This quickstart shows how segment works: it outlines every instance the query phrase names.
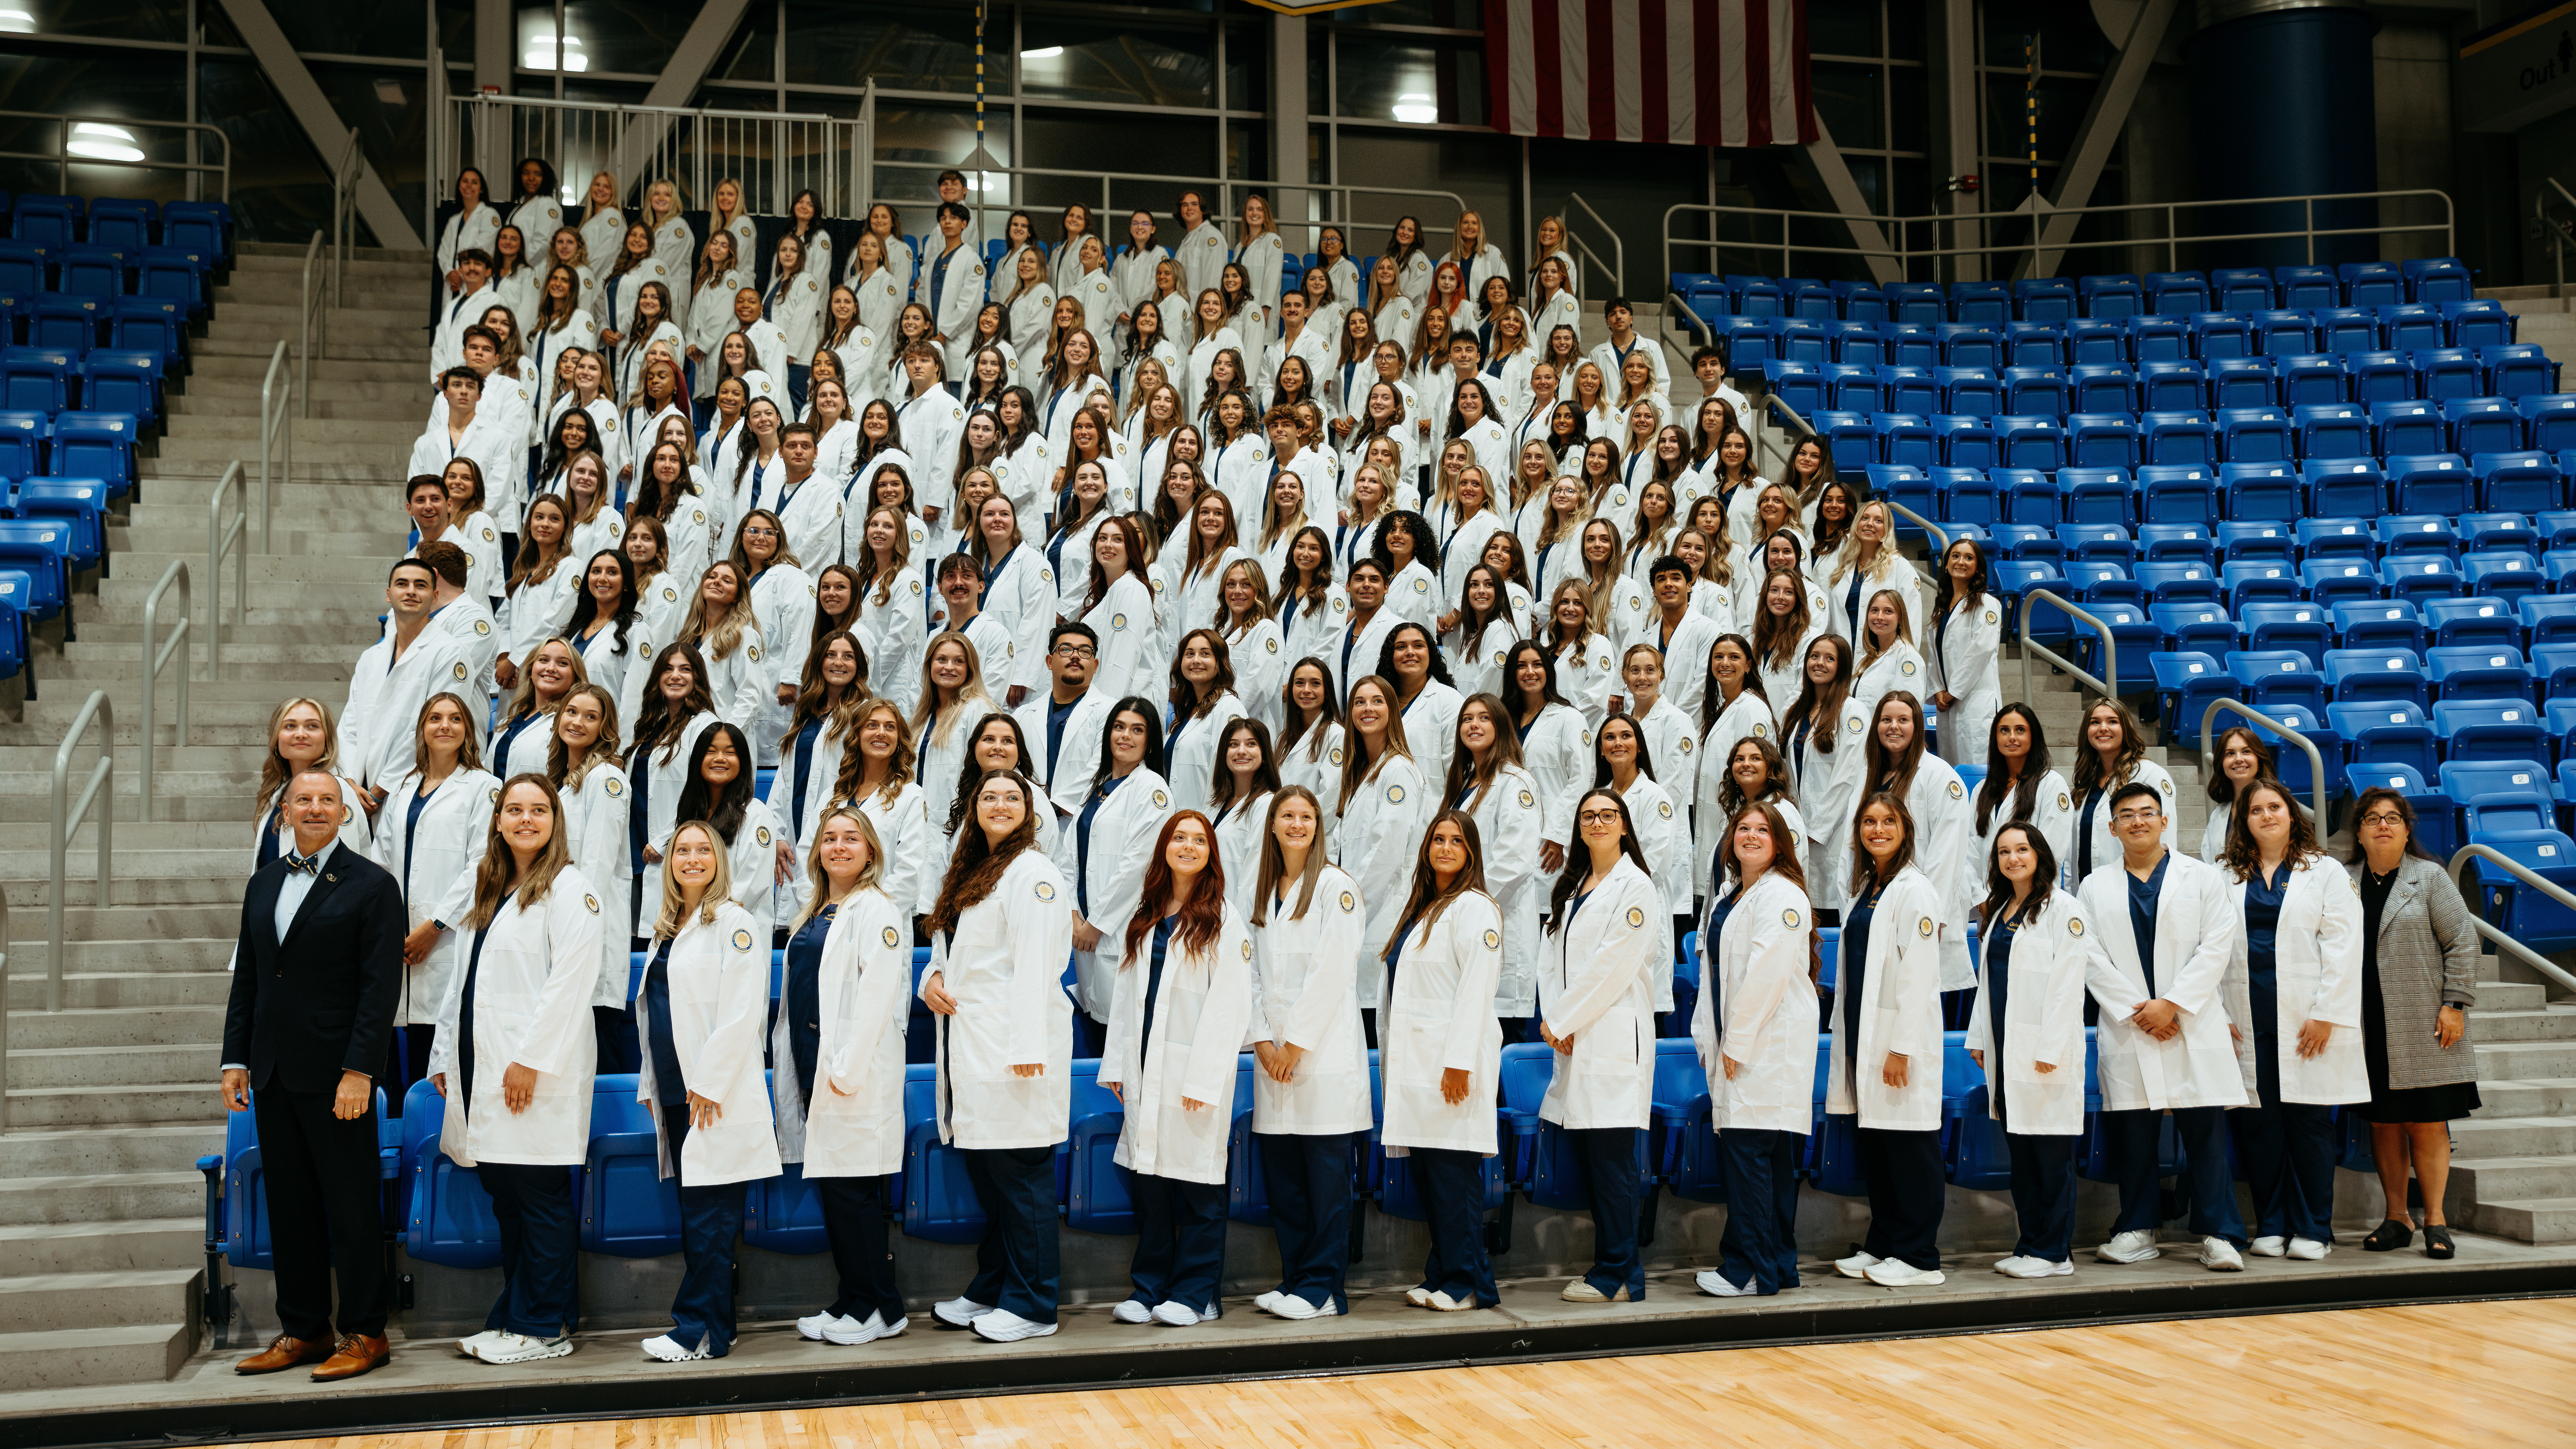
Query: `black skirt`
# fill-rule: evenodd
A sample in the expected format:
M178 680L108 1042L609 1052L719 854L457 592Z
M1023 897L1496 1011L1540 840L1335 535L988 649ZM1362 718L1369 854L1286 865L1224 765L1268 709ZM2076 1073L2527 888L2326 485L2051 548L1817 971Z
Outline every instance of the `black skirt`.
M2362 1030L2371 1098L2358 1109L2364 1121L2383 1125L2454 1121L2470 1118L2482 1103L2476 1082L2463 1082L2404 1089L2390 1087L2385 1006L2378 977L2374 949L2363 970ZM2375 944L2376 924L2373 920L2365 939Z

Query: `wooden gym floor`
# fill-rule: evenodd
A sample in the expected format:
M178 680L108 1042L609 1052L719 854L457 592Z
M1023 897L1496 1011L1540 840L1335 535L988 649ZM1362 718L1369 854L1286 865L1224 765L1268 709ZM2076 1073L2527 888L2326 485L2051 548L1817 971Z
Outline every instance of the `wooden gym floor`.
M1170 1445L1204 1449L1477 1445L1477 1449L1656 1446L1697 1449L1720 1443L1914 1445L2295 1445L2562 1449L2576 1440L2576 1298L2421 1305L1786 1347L1655 1354L1372 1374L966 1398L882 1405L521 1425L299 1441L305 1449L1063 1449Z

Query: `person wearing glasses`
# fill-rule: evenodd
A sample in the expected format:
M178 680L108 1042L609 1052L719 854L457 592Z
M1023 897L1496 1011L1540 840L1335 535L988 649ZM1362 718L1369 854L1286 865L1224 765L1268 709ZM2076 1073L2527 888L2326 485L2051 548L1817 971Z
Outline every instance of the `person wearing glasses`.
M2099 1122L2109 1145L2120 1203L2112 1237L2095 1252L2104 1263L2137 1263L2159 1256L2154 1234L2163 1217L2158 1173L2160 1117L2170 1110L2187 1163L2191 1232L2202 1239L2200 1262L2212 1271L2242 1271L2243 1228L2228 1161L2224 1109L2247 1105L2223 985L2239 929L2222 871L2169 848L2164 788L2136 778L2112 792L2106 807L2123 854L2084 877L2077 894L2088 920L2102 922L2102 956L2090 962L2088 986L2100 1009L2098 1067L2103 1106Z

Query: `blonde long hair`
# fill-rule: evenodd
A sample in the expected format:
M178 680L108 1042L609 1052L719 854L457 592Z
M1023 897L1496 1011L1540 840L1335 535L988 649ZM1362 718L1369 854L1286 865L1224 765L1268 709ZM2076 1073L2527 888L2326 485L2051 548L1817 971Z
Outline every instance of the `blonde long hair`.
M705 656L711 659L728 659L743 645L746 629L757 634L757 620L749 601L749 588L740 570L727 558L710 564L708 574L720 567L732 573L736 586L735 598L722 614L712 620L705 618L706 597L703 591L704 576L700 582L700 589L692 599L680 642L700 645Z

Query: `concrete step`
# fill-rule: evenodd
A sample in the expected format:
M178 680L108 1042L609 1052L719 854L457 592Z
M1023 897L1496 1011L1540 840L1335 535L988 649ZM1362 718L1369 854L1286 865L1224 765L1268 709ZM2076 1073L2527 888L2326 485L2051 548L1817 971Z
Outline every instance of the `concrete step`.
M182 775L164 771L155 778L155 822L249 820L257 776L246 767L239 775ZM49 821L49 799L44 792L47 780L17 777L0 780L0 827ZM117 794L110 806L115 821L141 827L139 770L120 773Z
M0 1334L25 1334L148 1323L160 1318L180 1323L194 1320L184 1309L193 1306L203 1276L200 1269L153 1269L98 1273L52 1274L0 1279Z
M190 1049L188 1056L202 1058L203 1074L196 1084L129 1084L12 1089L7 1094L10 1122L29 1127L198 1123L210 1120L222 1111L214 1082L220 1075L219 1051L211 1048Z
M393 555L382 558L312 553L280 554L250 554L244 569L255 597L279 582L374 589L380 597ZM139 539L114 559L115 573L101 589L102 602L114 602L116 595L131 594L137 607L173 560L191 563L191 588L195 588L206 558L201 535L196 549L151 548ZM236 566L229 558L225 564L228 588Z
M427 355L430 333L425 318L414 332L383 334L399 340L369 341L351 329L343 329L343 336L326 338L314 359L314 373L317 378L327 376L330 368L345 360L397 363L407 365L417 377L427 380ZM232 355L265 359L271 355L282 334L250 330L236 336L214 333L198 339L191 350L192 358ZM294 369L296 338L291 332L284 335L288 345L288 369Z
M44 1089L111 1086L199 1086L209 1081L220 1068L220 1045L217 1035L192 1033L188 1038L113 1046L89 1046L13 1052L8 1065L10 1088ZM201 943L228 952L228 943Z
M2489 1118L2481 1116L2452 1125L2454 1161L2557 1157L2576 1154L2576 1117Z
M2514 1199L2565 1197L2576 1198L2576 1158L2551 1156L2493 1158L2454 1163L2448 1201L2461 1204Z
M0 1179L0 1224L39 1224L183 1217L202 1210L205 1192L203 1175L192 1170L154 1173L95 1174L45 1178ZM8 1325L8 1303L14 1285L0 1279L0 1326Z
M153 972L223 970L231 949L232 931L196 937L72 940L67 937L64 948L66 970L76 975L110 971ZM43 973L49 967L50 943L41 937L15 942L9 959L13 974ZM23 1084L14 1074L10 1084Z
M2492 1010L2481 1008L2469 1013L2472 1038L2480 1044L2514 1042L2576 1042L2576 1005L2526 1010Z
M105 903L116 906L229 905L238 911L246 875L240 868L247 863L247 852L232 852L230 863L209 860L201 863L216 874L202 877L185 872L118 874ZM0 886L14 912L36 911L41 919L49 886L49 862L40 857L30 863L23 855L0 871ZM85 873L94 861L94 853L90 862L72 862L63 897L67 908L100 904L94 881ZM87 1003L97 1005L142 1004L110 1002Z
M203 1264L203 1220L199 1215L114 1222L0 1226L0 1279L20 1275L184 1268Z
M2522 1081L2482 1081L2477 1084L2481 1103L2474 1117L2479 1120L2489 1119L2576 1116L2576 1077Z
M2465 1215L2453 1218L2471 1229L2537 1244L2550 1244L2576 1241L2576 1196L2512 1199L2475 1203Z
M230 974L219 969L190 972L168 971L68 973L64 974L62 1004L66 1009L152 1008L169 1007L221 1007L229 997ZM43 1010L49 981L45 975L10 973L7 1000L11 1013ZM230 892L237 902L241 889L237 882Z
M50 1389L167 1382L195 1351L196 1333L190 1320L178 1316L172 1321L124 1326L0 1334L0 1390Z
M402 410L390 405L368 418L296 418L289 421L297 449L397 446L406 451L422 430L420 425L397 414ZM164 453L173 444L219 439L247 441L254 452L263 432L255 408L245 412L224 412L190 415L174 423L163 441Z
M197 1006L68 1009L52 1013L39 1010L12 1012L9 1018L9 1047L13 1057L44 1050L101 1050L148 1042L219 1042L223 1028L224 1010L221 1001Z
M215 350L192 347L189 383L193 388L213 379L246 380L251 386L251 397L256 401L276 339L272 337L255 345L231 342ZM334 392L343 383L402 383L421 388L425 397L428 381L426 345L407 356L382 358L330 356L316 358L317 365L326 365ZM288 370L295 366L290 344Z
M2576 1077L2576 1041L2503 1042L2490 1044L2473 1036L2480 1079L2523 1081L2551 1078Z
M2542 1007L2547 1001L2547 988L2535 983L2481 981L2476 984L2477 1013L2493 1010L2530 1010Z
M194 1172L197 1158L222 1151L225 1133L221 1122L209 1124L165 1124L104 1128L15 1130L0 1135L0 1179ZM8 1272L42 1270L7 1268ZM210 1101L215 1084L209 1083Z

